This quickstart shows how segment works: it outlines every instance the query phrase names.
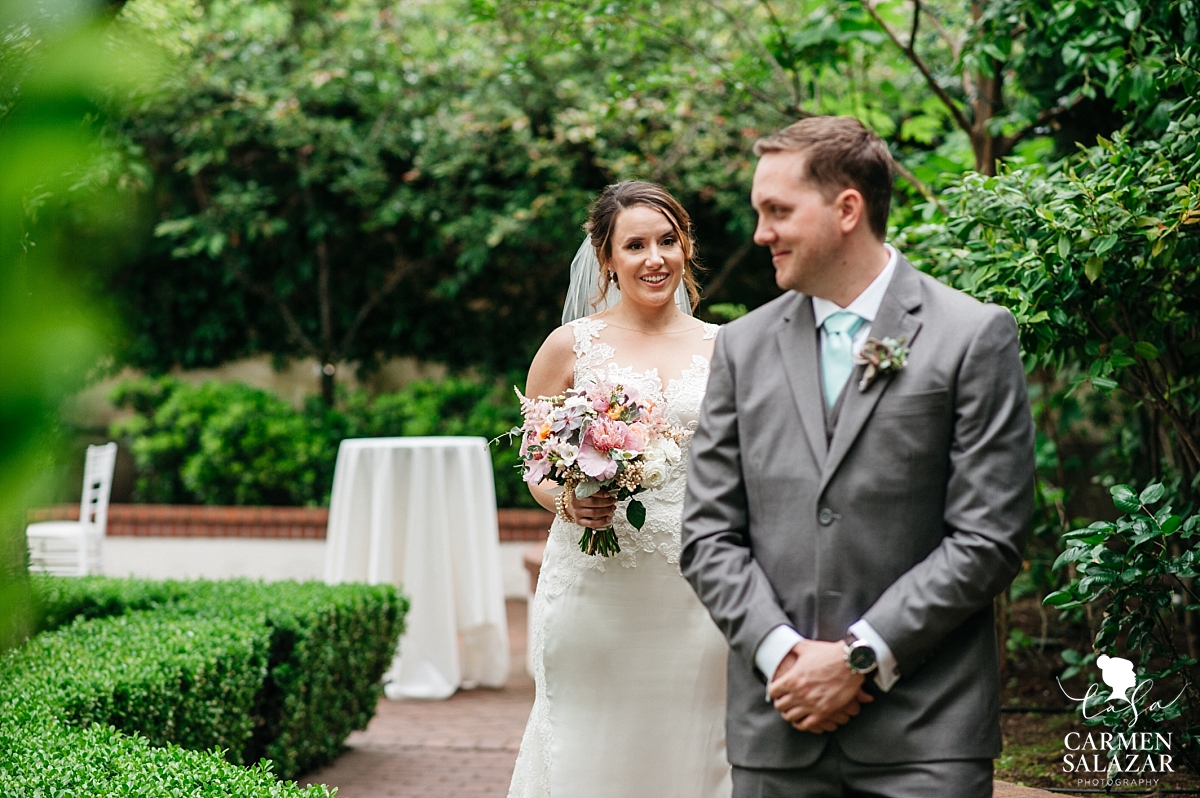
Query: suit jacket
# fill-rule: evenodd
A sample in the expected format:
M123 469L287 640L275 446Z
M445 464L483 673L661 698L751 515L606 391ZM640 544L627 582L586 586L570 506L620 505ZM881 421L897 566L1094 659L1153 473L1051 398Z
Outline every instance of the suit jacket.
M827 439L819 369L819 343L810 297L791 292L724 327L716 343L707 392L691 449L683 525L682 571L729 640L727 744L731 764L759 768L805 767L815 761L832 735L850 758L870 764L997 757L1000 752L998 656L991 601L1019 571L1033 503L1034 434L1014 319L1006 309L981 303L922 274L901 258L870 331L873 338L903 338L910 349L907 368L857 389L863 366L858 366L847 384L831 439ZM796 732L764 698L764 679L753 663L759 643L778 624L789 624L809 639L838 641L859 618L865 618L889 645L899 663L900 679L887 694L866 683L877 699L831 735Z

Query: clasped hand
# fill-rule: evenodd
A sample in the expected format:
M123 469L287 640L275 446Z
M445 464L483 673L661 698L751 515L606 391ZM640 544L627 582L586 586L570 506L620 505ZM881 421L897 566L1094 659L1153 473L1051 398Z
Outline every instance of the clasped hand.
M797 730L817 733L834 731L837 727L846 723L860 712L861 704L874 701L874 697L862 690L864 677L849 670L844 659L844 647L842 643L811 640L801 640L791 649L777 668L774 679L769 684L768 693L781 716Z
M606 491L601 491L585 498L571 497L570 508L572 514L578 524L585 527L597 529L602 529L611 525L616 508L616 498Z

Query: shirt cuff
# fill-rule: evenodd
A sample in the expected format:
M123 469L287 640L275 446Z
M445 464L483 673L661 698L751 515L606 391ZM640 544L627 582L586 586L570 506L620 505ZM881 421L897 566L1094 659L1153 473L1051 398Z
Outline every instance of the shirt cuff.
M785 624L781 624L772 629L759 645L755 655L755 663L757 667L769 683L774 677L776 671L783 660L796 643L804 639L791 627Z
M874 678L875 684L883 691L887 693L900 677L897 661L890 647L865 619L861 619L849 627L849 632L853 634L859 639L864 641L874 650L878 666Z

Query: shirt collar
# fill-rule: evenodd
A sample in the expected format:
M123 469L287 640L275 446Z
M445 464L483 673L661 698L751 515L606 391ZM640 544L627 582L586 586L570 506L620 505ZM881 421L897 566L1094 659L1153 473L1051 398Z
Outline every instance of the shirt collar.
M817 297L812 297L813 308L816 327L820 328L825 320L834 313L843 310L851 312L866 320L869 325L874 321L896 268L898 257L897 251L889 244L884 244L889 253L889 260L877 277L845 308L840 307L833 301Z

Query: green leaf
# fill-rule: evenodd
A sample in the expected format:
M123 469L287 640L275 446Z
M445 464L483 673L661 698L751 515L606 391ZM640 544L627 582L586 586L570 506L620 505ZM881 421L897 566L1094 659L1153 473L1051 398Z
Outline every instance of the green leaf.
M1109 362L1113 369L1126 368L1136 364L1136 360L1133 358L1123 354L1115 353L1109 358Z
M1099 377L1092 377L1090 381L1097 388L1107 391L1116 390L1120 385L1115 381L1109 378Z
M627 519L634 528L640 530L644 525L646 518L646 510L643 504L636 499L632 499L627 506Z
M1098 256L1094 255L1089 257L1085 263L1085 275L1089 281L1094 283L1099 276L1103 265L1103 259Z
M1059 590L1049 594L1042 603L1056 607L1060 607L1077 600L1069 590Z
M1141 357L1148 360L1153 360L1159 358L1159 350L1152 344L1145 341L1139 341L1134 346L1135 352Z
M1125 512L1135 512L1141 509L1141 506L1137 499L1137 495L1131 486L1122 484L1113 486L1110 490L1114 504L1117 508Z
M1075 561L1083 550L1078 548L1069 548L1061 553L1056 559L1052 565L1051 570L1056 570L1067 564Z
M1069 255L1071 251L1071 243L1069 237L1064 234L1059 236L1057 247L1058 252L1061 258L1066 259Z
M1158 527L1143 519L1139 519L1134 526L1135 535L1131 543L1135 547L1159 536L1160 534Z
M1141 504L1148 505L1156 503L1162 499L1166 491L1165 487L1160 483L1155 483L1145 488L1141 493L1139 497Z
M1128 585L1145 578L1146 574L1144 570L1137 568L1128 568L1121 575L1121 580Z
M1182 525L1182 517L1175 515L1171 515L1162 522L1162 534L1169 535L1175 532Z

